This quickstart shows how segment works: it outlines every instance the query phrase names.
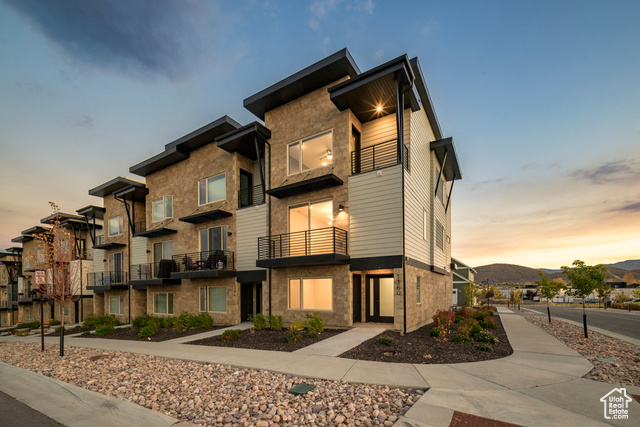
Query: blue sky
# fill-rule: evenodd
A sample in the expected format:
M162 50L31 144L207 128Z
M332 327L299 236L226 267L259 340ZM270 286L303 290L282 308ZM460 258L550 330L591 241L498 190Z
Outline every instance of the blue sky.
M404 53L419 57L444 134L454 138L464 179L455 183L453 195L453 255L474 266L501 261L539 267L556 267L580 259L593 263L640 257L640 25L640 3L636 1L473 2L295 1L171 1L97 2L75 1L37 2L25 0L0 2L0 248L11 246L10 239L48 214L48 200L55 201L66 212L100 201L87 195L87 190L116 176L131 176L127 168L161 151L165 144L225 114L243 123L256 119L242 107L242 99L346 46L363 71Z

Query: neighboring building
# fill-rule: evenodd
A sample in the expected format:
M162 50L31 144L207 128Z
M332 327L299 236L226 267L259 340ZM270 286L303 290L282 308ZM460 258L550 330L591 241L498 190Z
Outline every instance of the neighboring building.
M466 299L465 294L463 290L465 286L474 281L477 271L473 268L456 259L451 258L451 268L453 280L453 305L457 306L461 306L465 305ZM472 306L475 305L475 301L472 301Z
M79 214L84 216L86 223L92 224L103 219L104 229L95 229L92 233L93 249L97 251L94 257L93 270L87 277L87 289L93 292L93 310L96 315L114 314L122 323L128 323L135 317L146 312L139 296L133 293L129 285L129 278L131 274L131 265L139 263L139 259L146 259L146 239L134 237L135 229L145 230L145 197L148 191L144 183L123 177L118 177L88 191L90 195L102 198L103 207L91 206L78 210Z
M0 327L12 326L17 323L17 297L18 279L22 274L22 248L18 247L12 247L0 252Z

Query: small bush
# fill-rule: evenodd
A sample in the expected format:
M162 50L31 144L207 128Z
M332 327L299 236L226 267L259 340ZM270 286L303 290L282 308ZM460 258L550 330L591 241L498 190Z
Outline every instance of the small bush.
M313 314L307 314L306 317L308 319L306 323L306 327L309 331L314 330L319 333L323 332L324 330L324 323L317 313Z
M140 329L138 336L140 338L148 338L155 335L157 333L157 329L159 329L154 325L150 324Z
M209 313L201 313L197 315L190 313L184 312L178 317L177 322L187 329L209 329L213 327L214 323Z
M224 341L228 341L235 340L239 339L240 334L242 331L238 329L228 329L223 332L222 336L222 340Z
M56 326L61 325L61 321L53 319L54 320L49 321L48 326Z
M464 321L465 318L461 316L457 315L456 315L454 320L454 324L455 322L456 324L461 322Z
M269 317L269 325L270 329L277 331L278 331L282 330L284 326L283 324L283 320L282 316L272 315L270 316Z
M289 326L287 335L285 337L285 342L297 342L302 340L302 334L305 328L305 324L301 321L296 321Z
M485 319L481 320L478 321L479 326L483 328L484 329L495 329L497 328L497 324L493 318L491 317L486 317Z
M267 326L267 318L261 313L259 313L254 316L249 316L249 321L252 321L254 329L258 331L265 329Z
M132 324L132 326L137 327L143 327L148 325L149 320L152 316L149 315L145 313L133 319Z
M483 310L484 311L478 311L475 316L475 319L479 320L477 321L483 320L488 317L490 317L492 312Z
M96 327L95 334L97 336L102 336L107 335L113 333L115 329L114 326L107 324L103 325L99 325Z
M456 343L469 344L473 344L473 340L468 336L460 335L462 334L457 334L453 339L452 341Z
M476 333L473 337L476 341L486 343L493 344L497 344L498 340L493 334L485 330L481 330L480 332Z
M454 320L455 316L453 311L449 310L438 310L434 316L433 315L433 320L436 327L440 327L447 331Z
M383 335L377 339L377 343L381 345L390 346L392 346L394 342L393 338L390 337L386 335Z
M86 336L90 336L91 334L91 332L87 331L85 331L81 333L81 336L86 337Z
M177 319L173 317L167 317L162 320L162 327L165 328L173 328L173 327L176 323Z
M482 343L477 345L476 349L480 351L491 353L493 352L493 350L491 346L487 344Z
M176 335L184 333L186 330L186 328L178 322L176 322L171 328L172 332Z
M118 326L120 323L114 315L97 316L93 315L90 315L84 320L83 325L92 328L90 329L96 328L97 330L97 326L104 325Z
M430 335L434 337L441 337L445 335L445 330L441 327L433 327L430 331Z
M39 321L35 321L33 322L27 322L18 324L14 327L17 329L35 329L40 327L40 323Z
M309 329L307 332L307 337L310 338L314 339L319 338L319 334L317 330L313 329Z
M456 315L461 317L466 318L470 317L470 312L472 309L468 307L464 306L457 309Z

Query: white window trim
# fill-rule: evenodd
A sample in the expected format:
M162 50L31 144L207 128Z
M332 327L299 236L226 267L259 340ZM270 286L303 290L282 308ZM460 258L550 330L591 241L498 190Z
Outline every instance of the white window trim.
M122 296L114 295L110 295L109 298L109 314L119 315L123 315L124 313L124 297ZM118 312L114 313L113 313L111 309L112 304L112 298L116 298L117 296L118 300Z
M171 315L175 314L175 307L172 307L172 309L170 313L169 311L169 295L172 295L172 306L176 305L175 304L174 293L172 292L154 292L153 295L153 312L154 314L163 315ZM163 294L167 295L167 312L163 313L156 311L156 295L161 295L159 294Z
M153 200L151 203L151 218L153 223L158 222L160 222L167 219L173 218L173 195L169 195L165 196L162 196L161 198ZM154 219L153 212L154 203L158 202L159 201L163 202L162 203L162 218L157 220ZM166 202L167 198L171 198L172 212L172 216L166 216Z
M286 149L287 176L295 175L300 173L307 172L324 167L328 167L333 164L333 158L331 163L326 166L320 166L313 168L302 171L302 165L303 161L302 156L303 152L302 147L302 141L311 139L318 136L328 133L332 134L331 135L331 151L334 158L335 158L334 148L333 144L334 140L333 135L333 127L322 131L291 142L287 144ZM289 147L295 143L300 143L300 170L292 173L289 166Z
M315 276L313 277L293 277L287 278L287 310L290 310L298 312L320 312L329 313L334 312L334 300L333 302L334 295L333 276ZM316 279L331 279L331 310L315 309L310 309L302 308L303 294L303 280L307 279L311 280ZM290 308L290 280L300 280L300 308Z
M197 194L198 206L203 206L221 201L226 200L227 192L226 172L211 176L198 180L197 187L196 186ZM212 201L205 201L207 202L201 204L200 201L200 182L205 181L205 185L206 185L206 181L210 180L209 179L218 177L219 176L225 176L225 197L221 199ZM205 191L205 197L208 197L208 191Z
M124 234L124 220L123 215L117 215L109 218L107 222L107 233L108 237L112 237L122 235ZM119 223L120 225L120 220L118 220L118 233L116 234L111 234L110 223L111 219L116 218L120 218L122 217L123 219L123 223L122 232L120 232Z
M291 208L296 208L301 207L306 205L308 207L317 204L332 201L332 215L334 212L334 206L332 197L327 199L323 199L315 201L308 201L308 202L292 204L287 206L287 232L291 234L290 227L290 218ZM327 227L321 227L324 228L328 228L332 226L327 225ZM307 228L307 231L313 230L308 228ZM307 227L311 226L308 222ZM309 216L309 222L310 220L310 214ZM335 227L334 223L333 227Z
M206 293L206 308L207 312L214 313L228 313L229 305L228 291L227 287L223 286L210 286L205 288L207 289ZM225 304L226 310L224 311L217 311L209 310L209 293L211 288L220 288L225 290Z

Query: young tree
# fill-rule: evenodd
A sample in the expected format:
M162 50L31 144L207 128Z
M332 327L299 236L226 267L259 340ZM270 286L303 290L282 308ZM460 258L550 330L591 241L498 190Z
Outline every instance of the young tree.
M538 290L543 297L547 299L547 307L548 317L549 323L551 323L550 306L550 300L557 296L563 287L562 283L551 281L550 277L542 271L537 271L538 275L540 276L540 280L535 282L538 286Z
M606 303L607 299L609 299L611 295L613 290L609 284L603 282L603 283L596 287L595 291L598 298L602 300L604 307L605 311L606 309Z
M582 299L583 315L584 338L588 338L586 309L585 302L586 297L590 295L595 289L603 284L606 276L607 268L601 264L593 266L586 265L583 261L577 260L573 262L572 267L564 266L561 267L562 272L566 275L571 284L571 288L567 292L568 294Z
M69 232L60 225L59 207L55 204L49 201L54 218L51 229L45 233L34 235L40 242L44 249L46 270L46 283L39 286L38 291L42 298L58 301L60 305L61 319L60 350L60 356L64 356L64 343L65 305L79 296L81 290L82 282L79 276L81 270L72 268L70 262L74 260L73 239Z
M474 299L476 295L478 290L478 286L473 282L469 283L463 287L463 291L465 298L464 306L470 307L473 306L473 299Z
M618 303L623 303L627 301L628 299L627 294L621 291L617 294L616 294L615 298Z
M640 287L636 288L632 291L632 294L631 294L634 299L640 299Z

